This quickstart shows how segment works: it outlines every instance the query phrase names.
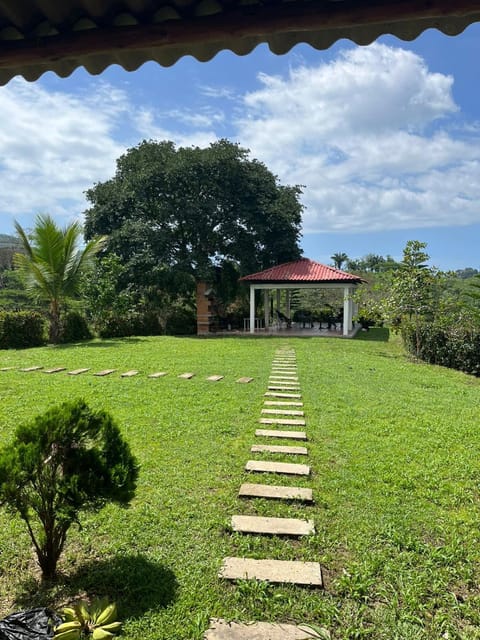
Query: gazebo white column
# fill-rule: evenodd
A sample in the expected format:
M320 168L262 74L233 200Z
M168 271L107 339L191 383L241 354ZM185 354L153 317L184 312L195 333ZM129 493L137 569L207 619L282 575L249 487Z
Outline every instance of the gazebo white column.
M344 287L344 295L343 318L343 335L348 336L349 332L352 331L353 304L352 295L352 289L349 287Z
M250 285L250 320L249 329L252 334L255 332L255 287L254 285Z
M264 321L265 331L267 331L270 323L269 321L270 319L270 292L267 288L264 291Z

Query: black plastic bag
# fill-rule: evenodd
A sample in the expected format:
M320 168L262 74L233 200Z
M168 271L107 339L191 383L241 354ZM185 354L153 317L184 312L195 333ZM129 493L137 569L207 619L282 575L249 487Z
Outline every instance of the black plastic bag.
M31 610L17 612L10 615L0 621L0 640L50 640L54 634L54 627L62 622L61 618L48 608L36 608Z

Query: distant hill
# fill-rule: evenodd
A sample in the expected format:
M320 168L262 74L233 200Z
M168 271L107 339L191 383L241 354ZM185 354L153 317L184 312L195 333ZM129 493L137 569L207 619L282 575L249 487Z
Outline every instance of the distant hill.
M5 234L0 234L0 248L15 248L19 247L20 243L18 239L14 236L9 235Z

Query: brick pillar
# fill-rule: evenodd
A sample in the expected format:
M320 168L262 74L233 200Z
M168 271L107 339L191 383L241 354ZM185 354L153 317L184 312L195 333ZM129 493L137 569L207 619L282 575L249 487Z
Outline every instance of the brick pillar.
M209 334L210 322L210 312L209 307L210 303L209 298L205 295L208 287L207 282L201 281L197 282L196 289L197 323L197 335L202 335Z

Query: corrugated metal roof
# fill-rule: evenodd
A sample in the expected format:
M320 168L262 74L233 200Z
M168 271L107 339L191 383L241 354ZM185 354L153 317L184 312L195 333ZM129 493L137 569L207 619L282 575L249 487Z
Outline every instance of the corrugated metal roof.
M251 283L273 283L327 283L331 282L352 283L359 283L363 282L362 278L303 257L302 259L272 267L263 271L245 276L239 280Z
M471 23L480 21L480 2L472 0L319 0L122 0L0 0L0 84L4 84L15 75L22 75L28 80L34 80L50 69L65 78L82 65L92 74L98 74L111 64L117 63L127 70L134 70L147 61L153 60L164 66L171 66L182 56L191 55L201 61L209 60L223 49L229 49L239 55L245 55L260 43L267 43L273 53L283 54L299 43L307 43L318 49L326 49L339 39L347 38L358 44L369 44L383 34L392 34L404 40L412 40L428 28L435 28L449 35L459 34Z

